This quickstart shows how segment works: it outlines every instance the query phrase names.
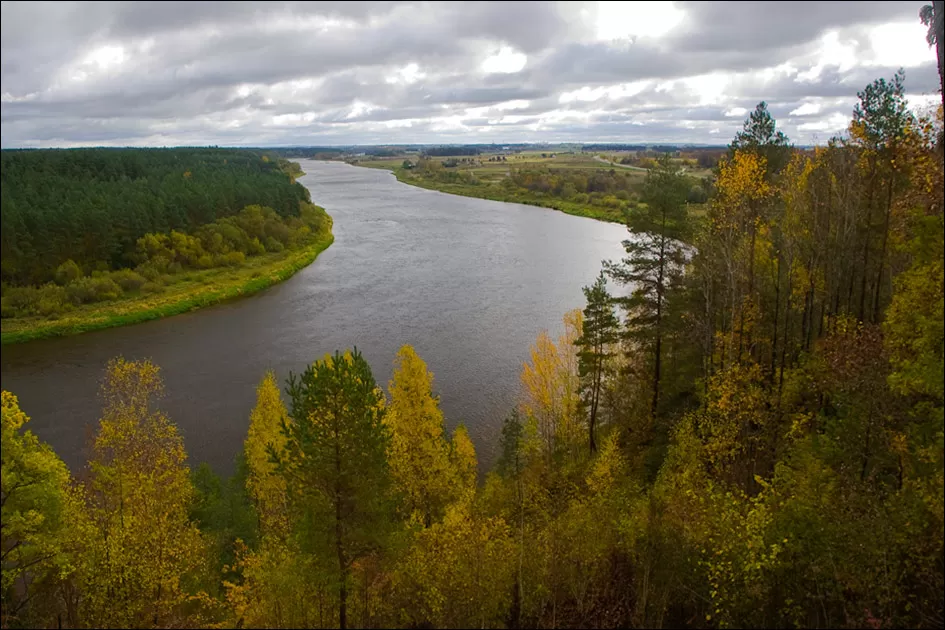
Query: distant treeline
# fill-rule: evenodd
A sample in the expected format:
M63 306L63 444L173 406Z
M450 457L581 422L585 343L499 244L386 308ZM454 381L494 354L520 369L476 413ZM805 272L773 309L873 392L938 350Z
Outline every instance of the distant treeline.
M438 147L431 147L424 150L423 153L428 156L438 157L443 156L469 156L478 155L482 154L480 149L474 146L442 146Z
M658 145L626 144L597 143L582 145L581 150L586 152L607 151L648 151L663 152L713 150L724 150L727 148L723 146L693 147L684 145Z
M301 201L310 201L309 192L288 173L298 173L282 160L247 150L207 148L145 149L95 149L65 150L11 150L2 152L2 223L0 274L5 285L40 284L54 279L56 268L71 259L87 272L132 267L137 239L148 233L191 232L198 227L238 213L248 205L270 207L281 217L299 216Z

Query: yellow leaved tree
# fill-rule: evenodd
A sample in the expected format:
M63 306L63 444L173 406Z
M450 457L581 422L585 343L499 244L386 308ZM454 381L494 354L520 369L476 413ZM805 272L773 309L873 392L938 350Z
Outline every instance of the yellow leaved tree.
M444 436L442 412L439 407L438 400L432 393L432 375L424 362L410 345L404 345L397 354L393 376L388 386L391 400L385 420L391 434L389 461L392 478L403 499L403 510L407 518L413 518L427 526L442 518L447 505L458 496L457 475L453 460L457 457L468 461L468 452L453 457L451 446ZM463 428L464 439L459 437L461 449L473 448ZM473 472L475 469L475 454L473 450Z
M174 425L155 405L163 389L158 367L149 361L127 361L119 357L108 364L101 392L105 408L93 443L88 478L84 485L87 517L73 526L83 529L86 543L78 558L78 586L83 593L79 614L82 624L94 627L133 627L186 625L198 622L194 610L201 596L190 591L190 581L205 563L205 543L198 529L188 516L194 493L182 438Z
M282 423L289 421L287 410L282 400L274 372L268 371L257 389L257 402L250 415L250 423L244 448L248 469L246 484L248 492L257 510L262 535L284 536L288 528L287 501L285 479L276 473L269 451L270 446L278 452L284 448L285 438L282 432Z
M564 332L555 343L545 331L540 332L530 352L530 361L524 364L521 376L522 388L521 409L528 422L534 424L545 456L550 457L561 449L571 453L586 443L579 393L580 382L577 350L574 342L581 336L583 315L580 308L567 313L564 317Z
M0 511L0 550L2 554L2 612L0 616L0 627L37 626L52 623L50 606L37 603L56 587L59 579L70 575L71 567L63 537L70 524L70 477L66 466L50 447L23 426L30 420L19 407L16 396L3 390L0 400L0 418L2 422L2 507Z

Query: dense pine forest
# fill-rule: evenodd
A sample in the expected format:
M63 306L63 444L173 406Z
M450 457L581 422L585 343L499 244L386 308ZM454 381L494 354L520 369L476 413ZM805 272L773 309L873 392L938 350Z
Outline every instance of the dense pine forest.
M330 220L322 209L311 204L308 190L293 180L302 173L298 164L262 153L239 149L102 149L2 151L2 305L0 311L6 325L13 317L29 333L54 327L61 317L83 306L94 316L98 311L89 305L137 299L143 309L148 298L182 283L206 284L210 276L196 279L187 272L240 267L248 257L279 253L312 245L330 231ZM177 287L176 293L196 293ZM91 317L85 312L73 318Z
M104 149L60 150L5 150L1 152L0 191L2 195L2 281L12 285L40 284L54 279L58 266L71 260L88 273L135 266L135 242L147 233L191 232L199 226L238 214L245 206L256 205L272 208L280 217L299 216L299 201L311 201L307 189L287 176L280 161L249 151L205 148L153 149Z
M88 466L74 474L27 429L28 412L6 391L2 403L2 626L134 627L943 627L944 370L942 109L932 118L909 110L900 76L875 81L861 92L848 132L811 151L795 150L761 102L722 159L705 212L689 213L690 182L666 159L650 171L629 219L625 259L606 263L598 281L585 289L586 306L565 315L561 338L540 334L522 368L520 401L503 422L500 457L493 470L479 470L474 447L462 426L448 434L427 366L409 345L401 348L385 392L357 349L322 357L284 383L262 373L236 477L223 481L205 466L189 470L183 439L159 405L162 383L159 366L116 358L101 381L101 424L90 442ZM20 210L7 216L7 160L49 160L50 178L69 180L68 153L4 155L4 278L41 282L66 259L122 265L134 237L157 228L191 227L237 213L248 199L136 215L134 222L93 228L105 219L79 212L91 192L69 182L71 206L53 206L34 226ZM100 188L116 198L156 184L119 169L124 153L88 153L116 168ZM88 220L60 237L22 240L34 249L7 253L7 222L30 230ZM266 203L282 215L303 194L289 185L271 188ZM167 165L173 188L185 200L201 171L195 162L191 181ZM80 242L95 231L110 245ZM38 184L22 193L53 196ZM155 152L158 164L176 154Z

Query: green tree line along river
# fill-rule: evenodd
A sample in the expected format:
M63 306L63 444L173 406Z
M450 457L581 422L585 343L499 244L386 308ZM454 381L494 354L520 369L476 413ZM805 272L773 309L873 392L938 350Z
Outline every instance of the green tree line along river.
M297 164L247 151L212 149L133 150L129 149L85 149L65 151L3 151L2 156L2 303L2 343L66 334L155 319L257 291L285 278L312 261L332 241L330 216L311 203L309 192L294 179L302 174Z

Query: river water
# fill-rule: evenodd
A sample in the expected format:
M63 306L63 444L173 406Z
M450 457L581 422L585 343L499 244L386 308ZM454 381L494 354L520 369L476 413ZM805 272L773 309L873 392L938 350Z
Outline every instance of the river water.
M517 399L520 369L539 330L560 334L562 313L583 304L582 286L594 281L603 260L621 257L625 228L547 209L450 195L401 184L391 173L338 163L301 160L306 175L299 180L334 218L335 243L312 264L285 282L244 299L149 323L3 347L0 368L3 388L16 394L24 411L33 419L27 426L51 445L74 471L83 464L99 412L98 386L107 359L121 354L127 359L150 358L161 367L167 393L161 405L181 430L192 463L207 462L220 473L229 474L246 434L256 386L268 368L274 369L280 381L326 353L356 345L370 362L376 379L386 388L396 351L404 343L412 344L434 374L434 385L449 428L464 422L476 444L482 466L492 463L502 419Z

